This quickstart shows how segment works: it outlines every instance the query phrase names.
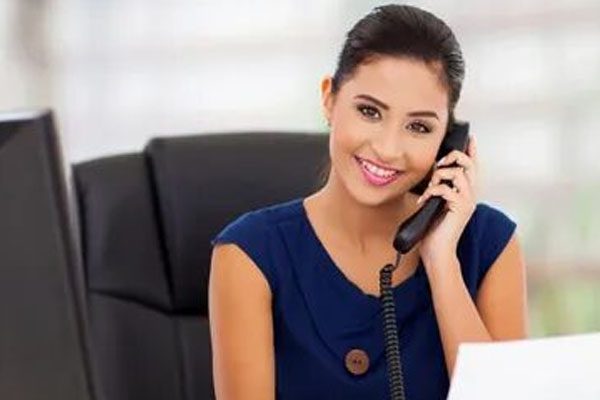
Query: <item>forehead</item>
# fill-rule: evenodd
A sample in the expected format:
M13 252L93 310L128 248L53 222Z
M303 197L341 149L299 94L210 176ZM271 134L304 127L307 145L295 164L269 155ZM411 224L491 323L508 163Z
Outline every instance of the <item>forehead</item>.
M361 93L367 93L374 96L387 103L392 108L403 108L436 109L442 111L448 107L448 93L440 78L441 68L438 66L427 64L422 61L405 58L387 56L377 58L359 65L345 85L348 94L352 96Z

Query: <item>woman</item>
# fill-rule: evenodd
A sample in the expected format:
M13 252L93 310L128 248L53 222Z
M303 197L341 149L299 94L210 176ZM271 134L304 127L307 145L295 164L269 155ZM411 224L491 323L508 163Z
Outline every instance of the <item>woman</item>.
M460 343L526 338L526 292L524 264L514 222L498 209L476 201L477 155L474 137L465 152L453 151L435 166L435 158L459 98L464 72L461 50L451 30L434 15L412 6L388 5L377 8L355 24L347 36L334 76L326 76L321 83L323 111L330 128L330 168L324 186L309 196L248 212L228 225L214 240L209 287L209 305L215 390L218 399L389 399L379 294L379 270L395 260L396 252L391 244L398 225L416 211L432 195L446 199L446 212L415 247L403 256L392 277L405 391L407 399L445 399ZM429 186L421 198L408 191L433 171ZM452 179L454 190L440 180ZM456 161L459 167L446 167Z

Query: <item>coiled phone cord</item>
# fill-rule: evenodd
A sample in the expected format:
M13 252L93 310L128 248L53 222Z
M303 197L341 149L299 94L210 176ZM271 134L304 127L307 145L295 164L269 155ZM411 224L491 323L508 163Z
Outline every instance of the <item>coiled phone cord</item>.
M387 370L390 393L390 400L405 400L404 381L400 356L398 333L396 318L395 305L391 286L392 274L394 270L398 267L401 256L400 251L397 254L395 265L387 264L380 270L380 296L382 304L383 314L384 341Z

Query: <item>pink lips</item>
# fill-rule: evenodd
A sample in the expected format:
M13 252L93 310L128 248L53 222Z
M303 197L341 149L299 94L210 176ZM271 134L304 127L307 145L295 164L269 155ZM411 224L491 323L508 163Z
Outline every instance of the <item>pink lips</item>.
M363 176L364 176L368 183L372 184L372 185L380 187L389 184L397 179L403 172L398 172L393 175L389 177L384 178L376 175L367 170L361 163L359 159L356 156L355 159L357 162L358 166L362 172Z

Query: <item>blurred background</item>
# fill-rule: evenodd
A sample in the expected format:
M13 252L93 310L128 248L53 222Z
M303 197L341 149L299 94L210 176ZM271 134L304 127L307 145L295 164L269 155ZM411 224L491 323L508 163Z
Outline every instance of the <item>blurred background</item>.
M322 75L333 72L345 33L358 18L383 2L352 0L264 0L260 1L138 0L0 0L0 110L11 110L33 107L51 107L55 112L67 164L117 153L141 150L149 137L225 131L275 130L327 132L320 109L319 84ZM456 116L469 120L479 145L482 187L480 200L498 206L516 221L527 258L531 336L600 331L600 177L600 15L599 0L507 0L503 1L453 0L411 2L437 14L452 27L462 45L468 69Z

